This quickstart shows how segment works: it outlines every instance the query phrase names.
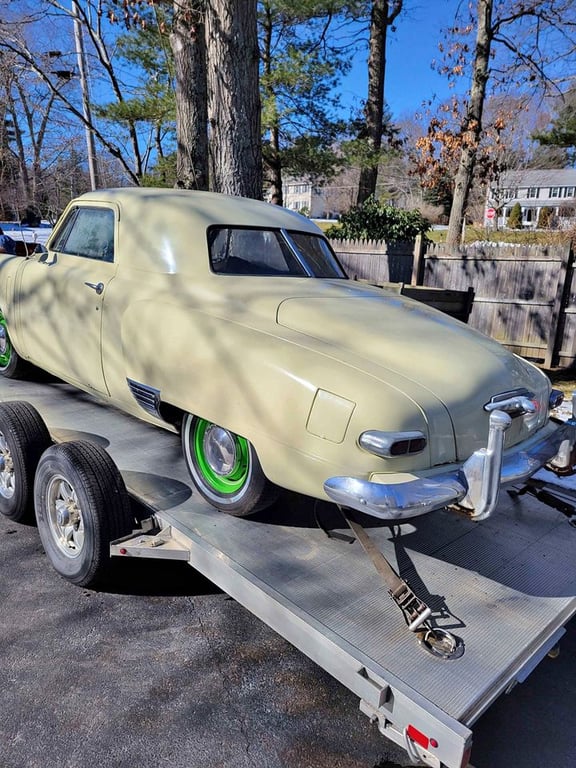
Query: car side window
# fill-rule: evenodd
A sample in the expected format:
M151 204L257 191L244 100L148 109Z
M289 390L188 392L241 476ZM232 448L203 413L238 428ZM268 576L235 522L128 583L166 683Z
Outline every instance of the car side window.
M213 228L209 234L210 261L212 270L219 274L263 276L285 275L300 276L306 273L284 240L276 231L241 228Z
M75 210L70 216L70 220L65 223L61 233L52 245L53 249L63 253L75 255L81 257L110 262L114 262L114 210L104 208L86 208L82 207Z
M328 243L324 238L307 233L295 232L289 232L290 236L297 247L299 252L304 256L306 263L315 277L326 278L346 278L347 276L330 247Z

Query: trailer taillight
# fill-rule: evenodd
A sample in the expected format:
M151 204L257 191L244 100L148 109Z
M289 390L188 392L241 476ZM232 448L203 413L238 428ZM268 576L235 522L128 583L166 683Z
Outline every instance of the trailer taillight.
M406 731L407 735L417 744L423 748L427 750L430 746L437 747L438 743L434 740L429 739L426 735L414 727L413 725L409 724Z

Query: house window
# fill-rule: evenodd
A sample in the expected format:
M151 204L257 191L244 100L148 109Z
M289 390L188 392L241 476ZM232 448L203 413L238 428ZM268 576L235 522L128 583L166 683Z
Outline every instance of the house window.
M574 197L574 193L575 189L574 187L564 187L563 192L563 197L568 198Z
M504 199L508 200L517 197L517 189L513 188L503 189L503 195Z
M559 198L561 195L561 188L559 187L551 187L549 197L552 198Z
M529 188L528 188L526 197L530 199L531 198L539 198L540 194L540 188L536 187L531 187Z

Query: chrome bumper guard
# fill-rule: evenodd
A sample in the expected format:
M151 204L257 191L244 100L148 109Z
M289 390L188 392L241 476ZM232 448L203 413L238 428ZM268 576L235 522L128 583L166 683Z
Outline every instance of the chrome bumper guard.
M573 446L576 439L576 422L559 423L557 429L540 439L509 450L504 454L504 436L511 422L510 416L502 411L494 409L490 415L490 423L487 447L477 451L458 469L436 475L398 484L385 484L352 477L332 477L325 481L324 489L328 497L340 505L358 510L384 520L397 521L421 515L454 504L460 505L476 520L485 519L492 513L497 504L500 487L507 484L525 481L548 462L557 460L560 455L570 453L565 449L567 445Z

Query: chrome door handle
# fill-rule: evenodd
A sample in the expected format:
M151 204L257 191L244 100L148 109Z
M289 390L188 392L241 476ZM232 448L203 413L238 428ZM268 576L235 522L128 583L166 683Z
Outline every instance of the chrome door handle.
M96 283L85 282L84 284L89 287L93 289L97 293L95 294L100 295L103 293L104 289L104 285L102 282Z

